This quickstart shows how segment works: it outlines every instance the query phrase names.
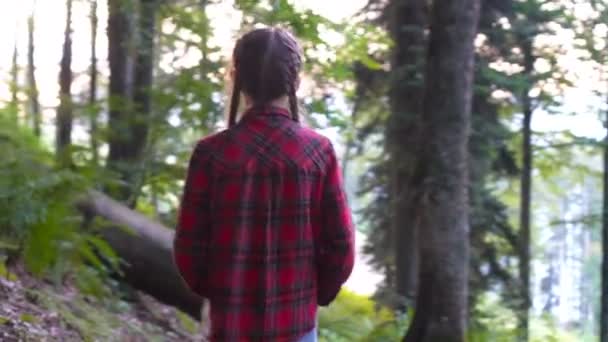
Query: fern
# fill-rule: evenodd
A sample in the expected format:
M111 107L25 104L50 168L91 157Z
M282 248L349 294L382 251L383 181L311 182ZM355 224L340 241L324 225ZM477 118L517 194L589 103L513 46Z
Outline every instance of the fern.
M101 294L103 276L118 267L118 257L110 247L93 232L82 229L80 215L74 210L74 200L90 185L85 176L79 172L54 168L54 157L31 132L18 126L0 111L0 181L0 255L20 255L29 271L38 276L50 275L58 280L69 271L75 271L77 282L90 293Z

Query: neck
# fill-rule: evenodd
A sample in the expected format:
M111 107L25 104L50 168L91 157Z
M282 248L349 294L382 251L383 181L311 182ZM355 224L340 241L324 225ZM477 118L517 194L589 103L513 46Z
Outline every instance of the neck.
M289 109L289 100L287 96L283 96L283 97L278 98L266 104L269 106L273 107L277 107L287 109ZM248 109L252 107L253 106L253 102L250 98L246 97L245 99L246 103L246 109Z

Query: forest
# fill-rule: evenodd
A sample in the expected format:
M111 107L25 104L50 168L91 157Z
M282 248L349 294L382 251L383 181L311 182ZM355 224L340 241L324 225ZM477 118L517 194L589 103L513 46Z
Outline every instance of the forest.
M185 286L172 261L172 242L188 161L197 140L226 129L230 65L235 39L254 28L273 26L288 29L299 40L305 57L298 97L305 125L329 137L336 147L356 228L357 257L354 273L332 304L319 310L319 341L422 341L608 341L608 0L360 0L338 1L296 0L26 0L0 2L0 245L0 341L197 341L206 327L200 300Z

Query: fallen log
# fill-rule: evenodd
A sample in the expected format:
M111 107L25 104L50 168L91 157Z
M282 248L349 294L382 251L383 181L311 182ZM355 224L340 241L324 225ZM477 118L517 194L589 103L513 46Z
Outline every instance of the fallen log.
M99 192L90 191L87 196L79 201L78 208L90 216L100 217L110 222L114 225L102 230L102 236L126 264L123 268L123 280L134 288L148 294L161 302L175 307L200 321L201 315L202 299L187 288L177 270L173 261L172 252L173 231Z

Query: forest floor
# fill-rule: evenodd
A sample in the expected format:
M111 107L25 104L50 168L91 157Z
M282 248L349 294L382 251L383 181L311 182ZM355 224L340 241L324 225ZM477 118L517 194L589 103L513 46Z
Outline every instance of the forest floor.
M114 298L110 299L101 299L81 294L75 287L69 284L55 285L48 281L42 281L27 274L22 267L16 267L9 272L3 269L0 273L0 341L6 342L19 341L119 341L123 342L148 341L188 341L201 340L197 334L200 329L199 324L173 308L162 304L142 293L135 293L129 302Z

